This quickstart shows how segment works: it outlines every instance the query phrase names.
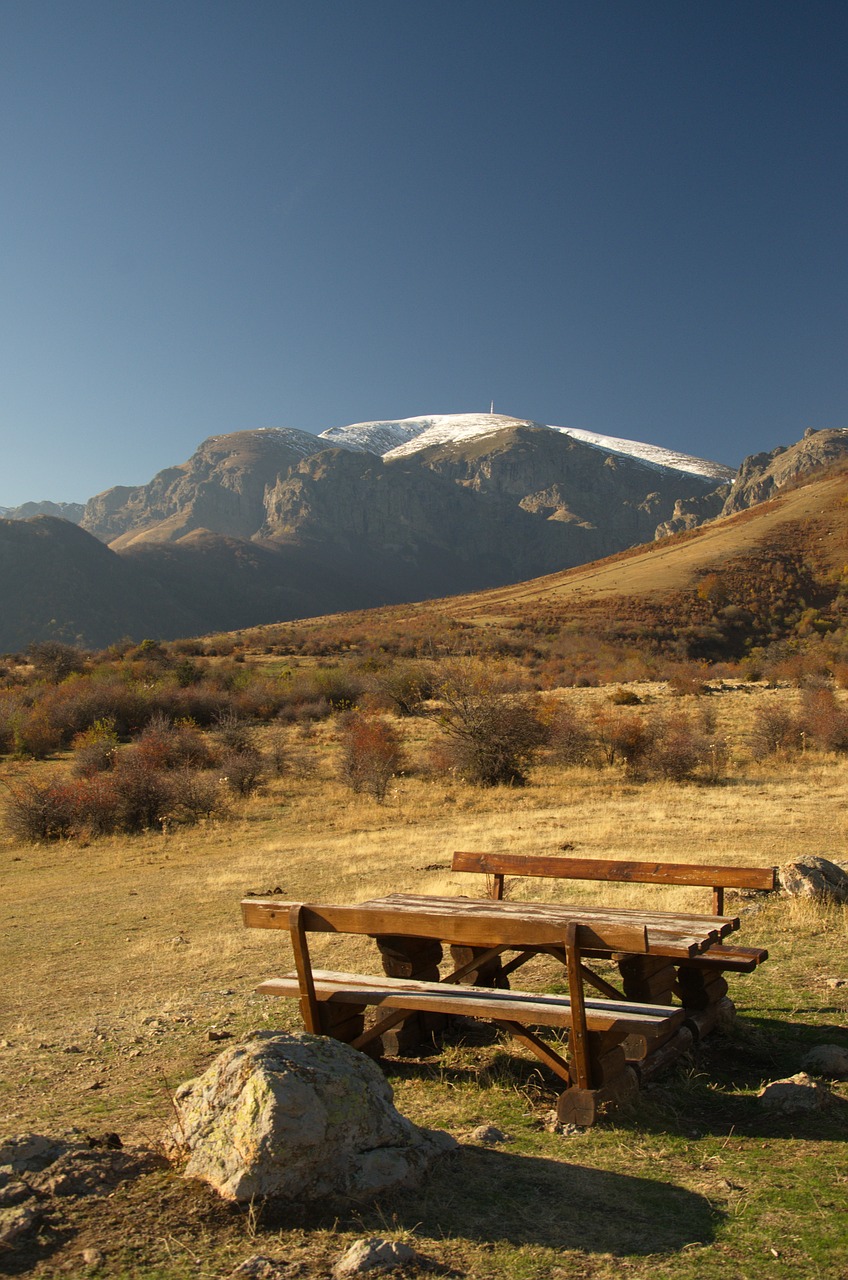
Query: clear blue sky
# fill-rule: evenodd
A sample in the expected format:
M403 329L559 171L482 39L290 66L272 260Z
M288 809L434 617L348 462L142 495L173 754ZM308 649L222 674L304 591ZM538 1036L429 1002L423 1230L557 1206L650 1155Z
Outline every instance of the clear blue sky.
M207 435L259 426L292 426L312 431L361 420L487 409L666 445L735 465L748 453L794 441L807 426L847 426L848 4L843 0L152 0L3 0L0 4L0 506L38 499L82 500L113 484L137 484L188 456Z

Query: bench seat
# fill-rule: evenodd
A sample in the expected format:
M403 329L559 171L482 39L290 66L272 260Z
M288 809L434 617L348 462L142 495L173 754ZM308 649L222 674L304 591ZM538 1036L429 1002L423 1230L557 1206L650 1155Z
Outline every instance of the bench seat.
M383 1006L394 1009L407 1009L569 1029L572 1023L570 996L459 985L313 969L312 974L316 998L321 1002ZM684 1010L629 1001L587 998L584 1003L587 1030L594 1032L620 1031L625 1035L640 1034L652 1037L675 1030L684 1020ZM256 988L256 994L296 998L302 995L298 974L291 973L261 982Z

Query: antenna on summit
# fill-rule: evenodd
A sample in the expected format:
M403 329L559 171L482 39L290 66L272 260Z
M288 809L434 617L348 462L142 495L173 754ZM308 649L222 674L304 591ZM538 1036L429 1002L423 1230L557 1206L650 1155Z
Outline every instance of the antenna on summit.
M492 400L490 404L490 414L494 414L494 401Z

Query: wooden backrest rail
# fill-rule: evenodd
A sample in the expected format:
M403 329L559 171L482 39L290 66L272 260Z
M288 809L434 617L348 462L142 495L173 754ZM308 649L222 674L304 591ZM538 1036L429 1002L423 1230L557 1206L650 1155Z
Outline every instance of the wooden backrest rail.
M576 858L495 853L458 852L454 853L452 867L454 871L477 872L493 877L494 882L492 896L497 899L503 898L504 877L508 875L616 882L650 883L709 887L713 890L713 914L722 915L724 908L724 889L729 888L772 890L776 887L776 868L765 868L627 861L592 858Z

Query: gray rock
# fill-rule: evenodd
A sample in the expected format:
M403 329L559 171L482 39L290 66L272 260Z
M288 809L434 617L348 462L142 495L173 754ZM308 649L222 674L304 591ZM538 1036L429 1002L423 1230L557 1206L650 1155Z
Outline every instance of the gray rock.
M783 865L778 870L779 883L784 892L791 896L814 898L827 901L848 902L848 872L839 864L817 856L810 856L800 861Z
M832 1103L832 1094L828 1088L808 1074L802 1072L788 1078L767 1084L760 1092L758 1098L766 1109L782 1114L789 1114L822 1110Z
M410 1247L400 1242L393 1242L378 1238L358 1240L346 1252L333 1268L333 1276L339 1278L360 1274L370 1271L383 1271L416 1264L420 1266L427 1261Z
M474 1129L470 1135L471 1140L486 1145L497 1145L509 1141L508 1137L503 1131L492 1125L483 1124Z
M13 1245L17 1238L25 1233L36 1224L39 1216L39 1210L32 1204L20 1204L13 1207L0 1209L0 1245Z
M10 1137L0 1142L0 1167L8 1167L12 1173L19 1174L40 1171L51 1164L69 1149L69 1143L62 1139L34 1133L26 1133Z
M848 1080L848 1050L840 1046L831 1044L822 1044L816 1046L807 1053L802 1062L802 1068L813 1075L838 1080Z
M180 1122L170 1133L176 1150L188 1156L185 1174L209 1182L226 1200L249 1201L255 1197L270 1197L293 1201L330 1200L348 1203L366 1201L419 1180L434 1157L457 1146L447 1134L419 1129L395 1110L390 1087L375 1062L339 1041L319 1036L258 1032L247 1041L227 1048L202 1076L181 1086L174 1099Z

